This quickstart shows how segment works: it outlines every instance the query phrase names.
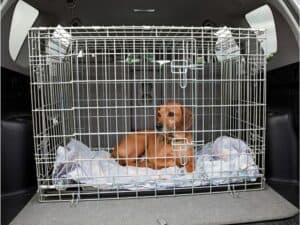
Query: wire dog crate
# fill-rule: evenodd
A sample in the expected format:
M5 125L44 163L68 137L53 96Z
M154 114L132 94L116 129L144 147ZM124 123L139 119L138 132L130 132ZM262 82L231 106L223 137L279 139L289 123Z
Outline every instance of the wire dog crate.
M31 92L36 166L40 201L53 201L131 197L138 197L225 192L253 190L264 189L266 104L266 59L264 51L265 39L265 30L240 28L137 26L101 27L58 27L51 28L32 28L29 33L29 55L31 79ZM184 125L180 129L174 125L166 129L165 122L181 120ZM157 159L165 163L165 167L156 168L147 165ZM162 109L172 111L177 107L181 108L181 116L174 112L162 115ZM191 127L187 128L185 114L188 110L191 114ZM121 156L119 143L123 140L125 155ZM130 159L133 163L129 164L129 155L127 151L136 152ZM160 120L163 129L157 129L159 117L165 117ZM139 156L137 145L141 145L144 150ZM193 168L188 171L186 166L188 159ZM147 151L155 152L151 159ZM113 151L117 154L114 158L110 155ZM164 144L156 145L162 139ZM173 163L166 165L170 158ZM126 162L120 165L121 158ZM161 153L168 150L169 154Z

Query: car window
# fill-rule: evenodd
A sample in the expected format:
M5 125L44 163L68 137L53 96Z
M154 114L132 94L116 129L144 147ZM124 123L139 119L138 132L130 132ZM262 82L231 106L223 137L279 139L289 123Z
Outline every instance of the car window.
M263 6L251 11L245 15L245 17L251 28L252 27L253 28L266 29L266 38L261 44L262 47L268 57L272 56L273 54L277 52L277 40L276 29L274 19L271 8L267 5L263 5Z

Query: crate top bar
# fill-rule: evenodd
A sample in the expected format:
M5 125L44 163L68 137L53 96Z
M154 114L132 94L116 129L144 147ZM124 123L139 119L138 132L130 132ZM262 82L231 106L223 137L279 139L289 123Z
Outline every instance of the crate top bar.
M153 26L143 25L141 26L78 26L74 27L66 26L61 26L65 29L72 30L85 30L89 29L100 30L111 30L115 29L118 30L122 30L126 29L130 30L134 29L139 30L146 30L157 29L166 30L164 29L177 30L181 29L184 30L219 30L223 28L224 27L213 27L205 26L201 27L187 26ZM254 28L231 27L226 27L231 30L244 31L258 31L263 32L267 29ZM29 30L50 30L52 29L54 30L58 27L33 27Z
M123 37L132 36L130 37L137 36L159 37L164 36L187 36L192 37L205 38L212 37L213 33L215 37L217 32L221 32L225 30L230 31L234 37L239 37L254 38L259 37L264 39L265 29L246 28L226 27L206 27L170 26L92 26L70 27L60 27L70 33L74 37L105 37L118 36ZM43 38L47 37L59 27L35 27L31 28L29 34L29 38L37 38L36 34L42 34Z

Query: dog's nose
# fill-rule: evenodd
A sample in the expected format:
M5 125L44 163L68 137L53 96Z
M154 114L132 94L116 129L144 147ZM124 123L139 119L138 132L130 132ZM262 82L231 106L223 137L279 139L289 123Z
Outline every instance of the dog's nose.
M161 124L157 124L156 127L156 129L160 131L161 129L162 131L163 125Z

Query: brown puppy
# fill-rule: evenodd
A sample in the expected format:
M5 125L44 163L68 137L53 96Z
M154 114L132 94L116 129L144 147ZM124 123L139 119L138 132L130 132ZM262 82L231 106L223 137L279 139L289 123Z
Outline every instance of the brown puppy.
M188 172L192 172L194 169L193 148L189 145L192 141L192 137L191 133L183 132L191 129L192 125L192 114L190 110L175 102L168 102L164 105L160 106L157 112L157 125L156 127L158 131L164 131L161 133L156 133L153 131L146 131L133 134L129 134L123 137L119 142L117 147L112 152L112 156L118 159L120 165L125 165L147 167L154 169L160 169L170 167L177 165L179 167L185 166ZM143 162L138 158L144 156L146 158ZM176 137L177 142L172 144L172 139Z

